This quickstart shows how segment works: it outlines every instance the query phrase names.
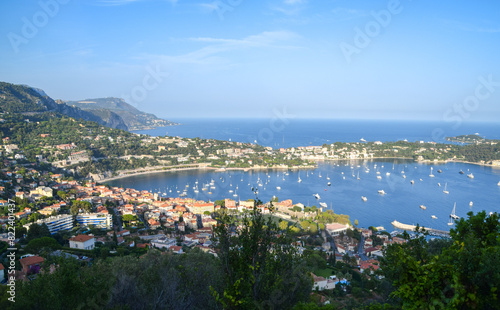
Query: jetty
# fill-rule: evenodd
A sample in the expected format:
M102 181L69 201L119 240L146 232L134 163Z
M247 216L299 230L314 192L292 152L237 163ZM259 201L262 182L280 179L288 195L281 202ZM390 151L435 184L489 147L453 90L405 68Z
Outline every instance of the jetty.
M415 231L416 227L415 225L404 224L394 220L394 221L390 223L396 228L409 231ZM431 228L423 227L425 226L420 226L430 233L428 234L435 235L449 237L450 234L449 231L440 230Z

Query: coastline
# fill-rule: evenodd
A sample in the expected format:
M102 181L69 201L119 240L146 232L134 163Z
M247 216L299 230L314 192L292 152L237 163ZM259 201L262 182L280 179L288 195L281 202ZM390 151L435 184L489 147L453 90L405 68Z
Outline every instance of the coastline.
M166 172L197 170L210 170L218 172L229 171L242 171L246 172L252 170L285 170L308 169L314 169L318 166L300 166L288 167L278 166L272 167L262 166L246 167L248 168L231 167L227 168L223 167L212 167L207 164L191 164L193 167L185 167L189 165L169 166L164 166L145 171L143 170L115 176L103 178L95 181L99 183L103 183L129 177ZM412 160L419 163L430 164L462 163L495 168L500 169L500 166L496 165L458 160L447 160L433 161L427 160L419 161L409 157L375 157L371 158L347 159L331 159L327 158L314 161L316 164L320 161L368 161L389 159Z
M184 171L199 170L211 170L216 172L231 171L242 171L246 172L252 170L286 170L309 169L314 169L318 166L312 166L300 167L296 166L292 167L281 167L279 166L275 167L259 166L244 168L232 167L228 168L214 167L208 166L208 164L193 164L192 163L193 167L182 167L187 165L171 166L162 166L161 168L148 170L146 171L143 170L126 174L122 174L115 176L102 178L94 182L101 183L105 183L109 181L112 181L129 177L166 172Z

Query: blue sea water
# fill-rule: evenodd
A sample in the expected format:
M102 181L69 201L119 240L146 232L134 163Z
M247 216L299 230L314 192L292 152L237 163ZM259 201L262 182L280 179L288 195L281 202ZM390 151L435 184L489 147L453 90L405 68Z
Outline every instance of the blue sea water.
M449 216L456 202L456 214L464 218L469 211L500 212L500 169L462 163L434 164L424 164L411 161L387 159L387 160L320 162L317 169L288 171L269 170L263 171L226 171L222 172L206 171L190 171L168 172L130 177L109 182L110 185L128 187L160 193L176 198L186 188L189 197L207 201L228 198L245 200L256 197L251 188L258 188L258 198L268 202L275 194L280 200L291 199L296 203L312 206L323 202L336 213L348 214L352 222L357 219L362 227L381 226L390 231L394 229L390 223L395 220L408 224L418 224L436 229L449 230ZM352 142L363 138L369 141L393 141L406 139L410 141L433 141L433 133L437 127L448 136L478 133L485 138L500 139L500 123L486 123L464 124L455 130L446 124L433 122L314 120L292 120L283 128L266 120L204 120L181 120L184 125L139 132L154 135L169 135L174 136L211 138L245 142L257 141L271 147L318 145L337 141ZM259 136L267 127L274 136L270 139L259 141ZM204 184L208 184L213 179L216 188L205 191L200 190ZM446 184L449 194L442 193ZM379 195L378 190L384 190L387 194ZM470 172L474 175L473 179L466 177ZM429 177L432 167L435 177ZM367 202L362 202L361 196L367 197ZM320 200L315 199L313 194L319 194ZM377 179L377 170L383 179ZM421 209L419 205L426 205L426 210ZM198 186L199 194L193 191ZM435 215L438 219L432 219L430 215ZM458 174L461 169L466 174ZM261 140L267 138L261 134ZM330 180L332 186L326 186ZM303 182L298 182L299 176Z
M368 141L396 141L406 139L411 142L418 141L425 141L444 142L444 137L477 133L481 136L490 139L500 139L500 122L464 122L460 124L455 123L428 121L397 121L363 120L309 119L284 119L274 118L272 119L179 119L174 121L181 123L181 125L157 128L152 130L135 131L136 133L149 134L155 136L177 136L193 138L195 137L255 143L276 148L327 144L335 142L356 142L363 138Z

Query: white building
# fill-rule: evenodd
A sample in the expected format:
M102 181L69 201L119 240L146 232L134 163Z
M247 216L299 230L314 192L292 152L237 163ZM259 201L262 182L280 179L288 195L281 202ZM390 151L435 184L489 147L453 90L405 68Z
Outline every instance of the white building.
M346 232L349 226L338 223L331 223L325 225L326 230L333 236L337 236L342 232Z
M82 226L94 225L95 227L100 228L111 229L112 227L112 215L110 214L98 213L91 213L89 214L78 214L76 217L76 221Z
M94 249L95 243L95 239L93 236L85 235L78 235L74 237L69 239L70 248L81 249L86 250L90 250Z
M53 234L61 230L69 230L73 228L73 216L69 215L56 215L58 216L53 216L43 219L41 219L35 222L35 223L39 225L46 224L51 234ZM28 231L31 224L32 223L23 226L28 229Z

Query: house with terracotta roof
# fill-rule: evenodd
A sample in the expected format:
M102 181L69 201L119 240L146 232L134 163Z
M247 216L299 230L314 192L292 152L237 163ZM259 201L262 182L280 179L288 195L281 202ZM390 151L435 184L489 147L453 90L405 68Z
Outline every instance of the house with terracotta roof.
M94 249L95 243L95 239L93 236L85 235L78 235L74 237L69 239L70 247L71 248L87 250L91 250Z
M39 255L35 255L33 256L28 256L21 259L19 261L22 267L22 272L23 270L24 275L37 274L40 270L41 266L44 261L43 257L37 256Z
M170 245L169 250L176 254L180 254L184 253L181 246L173 246L175 245L171 246Z
M334 281L331 279L325 279L324 277L318 276L317 276L313 273L311 273L314 282L313 286L313 290L317 289L318 291L329 290L333 290L335 287L335 281Z

